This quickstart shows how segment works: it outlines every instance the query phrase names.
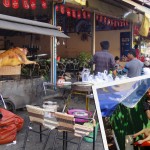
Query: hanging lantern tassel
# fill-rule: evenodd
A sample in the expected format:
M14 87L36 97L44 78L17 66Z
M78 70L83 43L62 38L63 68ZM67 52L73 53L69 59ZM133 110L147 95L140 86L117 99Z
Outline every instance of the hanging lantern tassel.
M11 0L3 0L3 5L8 8L11 6L10 1Z
M65 9L64 5L60 5L60 10L61 14L65 14Z
M86 11L83 11L82 13L83 19L86 19L87 18L86 13Z
M77 13L77 18L80 19L81 19L81 10L78 10Z
M68 17L71 17L71 9L69 8L67 8L66 11Z
M22 4L24 9L29 9L30 8L28 0L22 0Z
M91 17L91 13L89 12L87 12L87 18L90 19Z
M42 6L43 9L47 9L47 5L46 0L41 0Z
M35 10L36 8L36 0L30 0L30 5L32 10Z
M12 8L17 9L19 8L19 4L18 0L12 0Z
M76 10L72 9L72 18L76 18Z

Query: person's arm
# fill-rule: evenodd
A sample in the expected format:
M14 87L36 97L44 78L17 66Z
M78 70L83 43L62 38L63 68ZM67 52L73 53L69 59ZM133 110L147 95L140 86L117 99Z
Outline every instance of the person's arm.
M144 143L142 142L150 141L150 134L149 136L142 140L139 140L138 143L140 144Z
M134 134L133 133L133 138L135 138L140 135L144 133L144 129L140 131Z
M148 103L148 102L145 101L143 104L145 113L146 113L148 119L150 119L150 107Z
M150 110L147 110L146 113L148 119L150 120Z

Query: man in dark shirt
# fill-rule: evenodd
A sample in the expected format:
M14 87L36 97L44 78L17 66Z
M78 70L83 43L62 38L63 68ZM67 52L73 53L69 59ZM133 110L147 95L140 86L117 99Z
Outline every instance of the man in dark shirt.
M107 70L109 74L110 70L114 71L115 69L115 63L113 55L108 52L109 46L109 42L107 41L102 41L101 43L100 41L101 51L96 52L94 56L93 57L92 63L96 64L95 65L95 74L97 74L99 72L104 72L104 70Z

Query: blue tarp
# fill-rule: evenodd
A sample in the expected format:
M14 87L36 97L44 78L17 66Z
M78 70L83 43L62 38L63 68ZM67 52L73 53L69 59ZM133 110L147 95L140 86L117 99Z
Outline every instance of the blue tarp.
M148 78L146 79L140 80L126 83L109 86L102 88L98 88L97 91L98 96L98 100L100 104L102 115L104 117L108 117L112 115L112 114L120 103L129 108L131 108L135 107L140 100L146 92L150 86L150 78Z

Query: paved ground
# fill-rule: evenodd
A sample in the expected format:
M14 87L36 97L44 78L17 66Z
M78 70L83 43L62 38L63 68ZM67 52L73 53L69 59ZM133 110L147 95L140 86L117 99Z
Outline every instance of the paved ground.
M23 143L25 135L26 128L28 124L29 121L28 116L26 109L20 109L22 110L17 110L17 114L24 118L25 122L22 130L17 134L17 138L16 143L12 143L4 145L0 145L0 150L21 150L22 148ZM39 135L35 133L30 132L29 137L27 143L26 150L41 150L43 145L44 140L45 142L45 136L43 139L43 143L39 142ZM78 96L80 97L75 97L70 105L71 108L76 108L85 109L85 99L86 98ZM98 135L96 141L96 146L95 150L102 150L105 148L103 148L101 136L100 131L98 131ZM57 98L59 97L51 99L52 101L56 101L59 105L59 110L61 111L64 105L64 101L63 98ZM82 143L81 150L92 150L92 143L88 143L84 141ZM46 149L48 149L52 147L53 143L53 139L55 131L56 130L54 130L51 135L49 139L49 141ZM62 148L62 141L58 141L57 143L56 150L61 150ZM90 110L93 111L95 110L95 106L94 101L91 100L90 105ZM70 144L68 144L68 150L76 150L76 145ZM113 145L112 139L111 135L108 135L108 139L110 139L110 145ZM110 148L110 150L114 150L117 148ZM39 101L39 104L42 104L42 99L40 103ZM108 134L110 133L106 131ZM109 130L108 128L107 130Z
M19 150L23 149L20 147L22 147L25 135L26 128L28 123L29 122L27 113L25 109L21 109L23 110L17 110L17 114L24 118L25 122L22 130L17 134L17 138L16 143L12 143L5 145L0 145L0 150ZM40 143L39 140L39 135L35 133L30 132L30 133L27 144L26 149L27 150L41 150L43 145L43 143ZM78 97L80 98L75 98L72 105L70 105L74 108L85 108L85 99ZM96 146L95 150L103 150L102 139L101 141L100 131L98 131L98 134L96 142ZM84 141L83 142L81 148L81 150L92 150L92 143L88 143ZM47 148L48 149L52 147L54 133L56 131L53 131L53 133L52 133L48 143ZM55 99L53 100L58 102L60 107L59 109L61 110L64 104L64 102L61 97L61 99ZM57 143L56 150L61 150L62 148L62 141L58 141ZM74 150L76 149L76 145L70 144L68 144L68 150ZM94 102L91 102L90 105L91 110L93 111L95 109ZM43 138L43 141L45 141L45 138Z

